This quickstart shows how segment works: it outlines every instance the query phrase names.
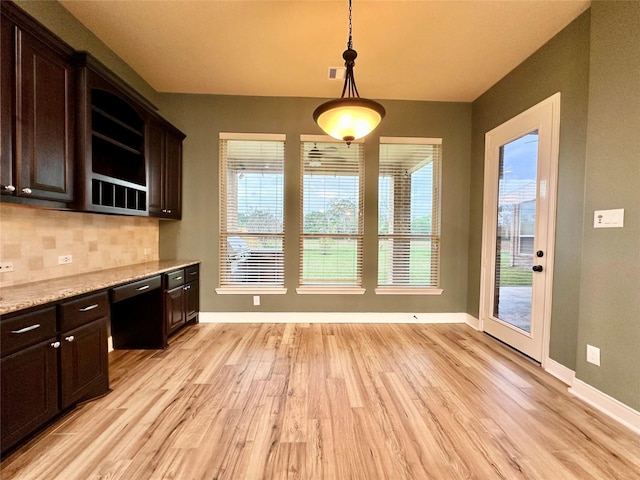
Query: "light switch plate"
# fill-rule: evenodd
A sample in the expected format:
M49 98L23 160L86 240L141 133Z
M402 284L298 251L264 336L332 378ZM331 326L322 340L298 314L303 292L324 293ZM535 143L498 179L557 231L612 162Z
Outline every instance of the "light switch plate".
M624 225L624 209L612 209L610 210L602 210L594 211L594 228L622 228Z

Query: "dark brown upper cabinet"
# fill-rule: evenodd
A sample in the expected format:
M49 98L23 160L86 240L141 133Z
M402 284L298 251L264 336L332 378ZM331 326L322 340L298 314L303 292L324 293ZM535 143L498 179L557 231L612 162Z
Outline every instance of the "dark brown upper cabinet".
M87 211L136 215L146 215L148 211L148 189L147 158L145 153L147 116L155 108L88 53L80 52L75 55L78 68L77 76L78 102L78 149L82 154L79 160L81 188L80 209Z
M149 172L149 214L160 218L181 219L182 175L182 143L185 135L167 123L158 119L150 120L147 127L147 152Z
M75 116L74 110L75 100L74 69L72 62L73 50L47 31L36 22L10 3L2 2L1 38L1 120L2 124L1 141L0 190L5 200L67 208L74 199L74 170Z
M10 1L1 1L2 15L0 45L1 68L0 189L2 200L90 212L133 215L177 219L181 218L182 141L186 136L157 115L157 108L87 52L77 52Z

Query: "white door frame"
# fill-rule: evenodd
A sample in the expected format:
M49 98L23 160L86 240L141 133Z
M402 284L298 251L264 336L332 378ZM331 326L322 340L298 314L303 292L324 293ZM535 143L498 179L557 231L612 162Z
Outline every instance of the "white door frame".
M533 357L544 367L548 359L552 301L557 194L560 115L560 93L558 92L485 134L485 157L483 211L483 222L480 293L479 330L484 331L484 322L492 314L491 309L495 277L493 258L495 251L496 216L498 187L497 182L497 170L489 168L498 164L492 157L499 147L494 139L498 131L502 132L508 127L513 134L511 139L506 141L502 138L501 145L513 140L537 128L541 140L538 147L538 158L544 155L549 157L549 171L540 172L540 164L538 179L538 205L536 228L536 244L533 251L544 250L544 256L541 260L545 273L543 300L534 306L538 313L542 310L541 343L541 351ZM541 139L546 133L548 141ZM532 335L534 319L532 315Z

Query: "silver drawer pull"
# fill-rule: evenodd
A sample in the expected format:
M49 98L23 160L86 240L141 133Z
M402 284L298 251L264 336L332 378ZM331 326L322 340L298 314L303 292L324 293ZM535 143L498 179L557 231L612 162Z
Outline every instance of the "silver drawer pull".
M38 324L36 324L17 330L10 332L13 334L20 334L28 332L36 329L40 327L42 325Z
M197 271L193 271L193 272L188 273L191 275L197 275L198 272Z
M149 285L145 285L143 286L142 286L136 289L138 291L142 291L147 289L151 287Z
M178 277L176 277L175 280L178 281L176 280L180 280L184 277L180 276Z
M98 304L95 304L82 308L79 309L80 312L86 312L94 309L98 307L100 305Z
M73 335L71 335L66 337L65 336L65 340L69 342L73 342L75 338Z
M56 349L60 347L61 343L57 341L52 343L51 342L50 346Z

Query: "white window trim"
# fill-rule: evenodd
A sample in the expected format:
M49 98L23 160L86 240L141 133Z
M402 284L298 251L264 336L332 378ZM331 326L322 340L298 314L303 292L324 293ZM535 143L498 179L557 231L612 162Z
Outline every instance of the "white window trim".
M379 287L375 288L375 294L378 295L443 295L444 290L440 288L418 287L413 288L411 287L398 287L389 286L385 287Z
M287 293L287 288L279 287L243 287L226 286L224 287L220 287L215 289L216 293L222 295L239 295L250 294L273 295L282 295Z
M245 140L268 141L286 141L286 134L255 133L241 133L223 132L219 132L219 140Z
M324 294L332 295L336 294L341 295L360 295L366 292L366 288L356 287L346 287L324 286L304 286L296 288L296 293L304 295L306 294L311 295L326 295Z

